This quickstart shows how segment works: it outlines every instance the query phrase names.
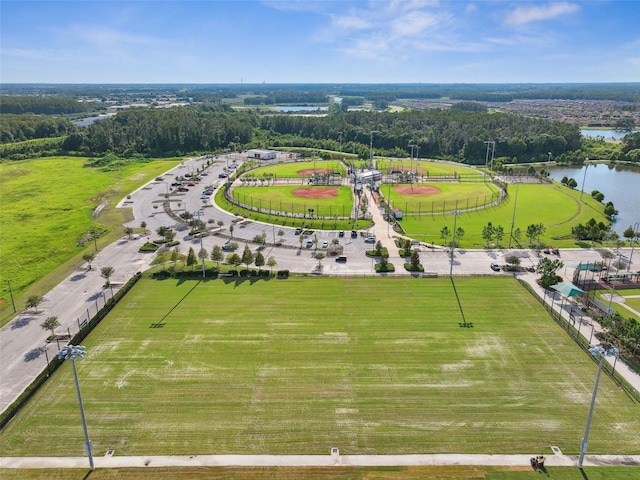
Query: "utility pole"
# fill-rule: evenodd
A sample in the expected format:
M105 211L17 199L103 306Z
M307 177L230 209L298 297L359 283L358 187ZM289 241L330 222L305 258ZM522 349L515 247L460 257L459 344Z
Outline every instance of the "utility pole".
M10 283L10 279L7 279L8 287L12 304L13 309L13 313L16 313L16 310L14 298L12 292L11 284Z

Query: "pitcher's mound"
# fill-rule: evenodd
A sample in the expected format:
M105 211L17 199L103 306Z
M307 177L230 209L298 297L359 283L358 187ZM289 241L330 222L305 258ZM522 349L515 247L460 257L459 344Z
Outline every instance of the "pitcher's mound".
M315 199L320 199L333 198L338 196L338 188L331 188L315 187L313 188L299 188L292 191L292 194L297 197Z
M431 195L436 195L442 192L439 188L431 186L395 186L394 189L398 194L407 196L414 195L426 196Z

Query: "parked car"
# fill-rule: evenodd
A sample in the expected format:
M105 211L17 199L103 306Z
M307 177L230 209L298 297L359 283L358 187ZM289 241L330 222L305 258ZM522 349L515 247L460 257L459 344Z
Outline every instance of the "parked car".
M342 238L343 237L345 236L345 232L344 231L340 231L338 234L338 236Z
M352 230L351 233L351 238L357 238L358 234L356 230Z
M297 227L295 230L295 235L300 235L302 233L303 229L301 227Z
M226 178L227 176L227 174L225 173L220 173L218 176L218 178Z
M156 177L155 180L156 181L162 181L164 180L163 177L159 176L160 177Z
M501 269L499 265L495 263L491 263L491 265L490 265L492 270L497 272L498 271L502 270Z
M312 247L314 242L312 241L314 240L308 239L306 242L306 246L307 248L311 248Z
M376 241L376 240L375 236L366 236L364 240L365 243L375 243Z
M346 263L347 261L347 256L343 255L339 256L338 256L335 261L339 263Z
M195 186L195 183L188 183L187 186L191 187Z
M322 246L322 248L327 248L329 244L328 241L323 241Z
M188 192L189 190L188 188L184 187L180 187L176 190L179 192Z

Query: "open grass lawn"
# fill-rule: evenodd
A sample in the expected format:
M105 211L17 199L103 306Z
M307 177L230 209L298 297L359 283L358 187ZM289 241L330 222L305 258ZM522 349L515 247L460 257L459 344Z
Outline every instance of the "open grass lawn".
M343 165L339 161L333 160L318 160L316 161L306 161L271 165L257 168L250 172L255 176L260 177L264 174L272 174L277 176L275 177L291 177L310 176L308 173L303 175L298 174L299 171L318 169L316 170L330 170L334 172L338 172L343 175L346 173Z
M457 227L462 227L466 233L459 243L464 248L482 248L484 241L481 236L483 227L490 221L494 226L502 225L506 234L501 246L508 246L508 237L514 212L514 205L517 188L518 193L515 211L515 229L520 228L522 236L519 242L524 248L529 245L526 230L529 225L541 223L546 227L546 233L540 238L543 243L561 247L575 247L580 244L571 236L571 228L579 223L585 224L592 217L599 221L606 221L602 213L604 207L587 195L583 195L583 202L578 201L581 193L555 183L550 185L528 184L510 185L508 198L498 206L462 213L457 219ZM445 225L453 231L453 215L430 215L430 210L428 215L414 216L405 216L400 223L409 235L427 242L441 243L440 232ZM465 204L459 205L463 209Z
M350 217L354 200L352 191L349 187L339 186L332 187L322 186L298 186L245 187L234 187L232 194L235 199L247 205L280 212L289 212L301 214L307 214L310 208L314 209L314 215L329 217L337 216ZM305 198L300 196L300 192L313 196L315 191L322 192L328 189L335 189L337 196L328 198Z
M433 212L437 216L455 209L471 209L484 206L499 198L499 189L491 184L478 183L474 184L434 183L422 183L413 185L405 184L392 185L391 190L391 203L394 208L400 208L403 212L416 214L429 215ZM439 193L422 195L416 193L424 187L430 187L438 189ZM381 186L381 193L388 196L388 186ZM416 194L404 194L405 188L412 188Z
M597 366L512 277L456 279L457 294L471 328L460 328L461 315L450 279L296 278L285 280L206 281L141 280L84 343L89 355L77 363L88 423L96 456L112 448L119 454L195 454L216 453L327 454L331 446L339 447L342 454L403 453L551 453L549 445L558 445L565 454L577 454L584 427ZM0 450L5 455L83 455L83 442L71 367L66 363L0 434ZM603 375L591 430L588 453L613 454L640 452L640 407Z
M138 468L98 469L92 472L89 478L93 480L165 480L188 479L271 480L275 479L294 480L428 480L523 480L545 478L560 480L637 480L640 476L640 469L633 467L587 467L583 469L584 475L578 468L558 467L548 467L546 476L527 468L460 466L392 467L333 467L329 468L301 467L261 467L257 468L219 467L185 468L150 468ZM88 470L78 469L58 470L24 469L0 469L0 478L7 480L53 479L60 480L84 480Z
M11 283L18 309L24 305L22 294L35 282L45 278L40 288L35 287L31 293L43 294L60 280L59 276L48 282L46 276L73 258L80 259L83 252L93 250L94 246L78 247L77 241L95 225L112 232L99 242L113 241L122 234L122 224L128 211L124 209L116 210L114 205L129 192L172 167L177 161L152 161L148 163L135 163L107 172L94 168L84 168L87 158L63 157L49 158L0 164L0 190L2 194L0 213L0 243L1 247L0 264L0 284L5 288L7 278ZM110 203L94 220L91 213L104 200ZM3 310L10 309L10 301L2 304Z

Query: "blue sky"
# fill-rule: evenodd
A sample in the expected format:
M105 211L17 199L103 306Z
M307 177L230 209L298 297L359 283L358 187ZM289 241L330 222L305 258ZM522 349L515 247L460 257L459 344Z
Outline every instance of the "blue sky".
M12 1L2 0L0 7L0 82L5 83L422 83L611 82L640 82L640 1L535 1L339 0L311 1L243 0L221 1Z

